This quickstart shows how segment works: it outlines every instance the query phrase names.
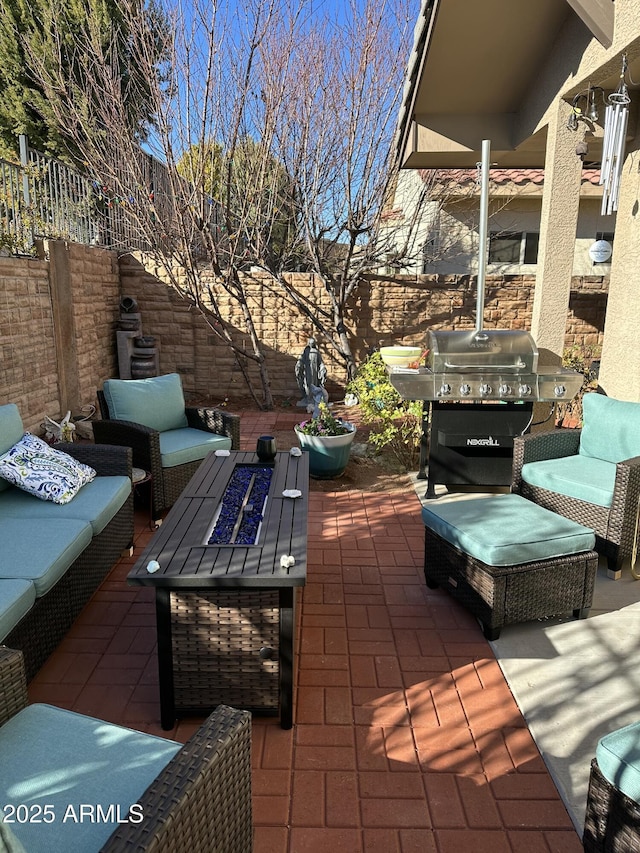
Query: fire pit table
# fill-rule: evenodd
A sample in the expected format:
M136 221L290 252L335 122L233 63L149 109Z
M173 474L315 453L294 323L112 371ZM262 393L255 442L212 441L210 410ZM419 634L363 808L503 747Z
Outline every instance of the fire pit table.
M231 452L227 455L208 455L127 577L129 583L155 588L162 728L172 729L176 716L207 714L220 703L272 715L280 714L282 728L291 728L293 720L293 674L294 668L295 588L305 585L308 494L308 455L294 456L281 451L270 464L259 461L253 452Z

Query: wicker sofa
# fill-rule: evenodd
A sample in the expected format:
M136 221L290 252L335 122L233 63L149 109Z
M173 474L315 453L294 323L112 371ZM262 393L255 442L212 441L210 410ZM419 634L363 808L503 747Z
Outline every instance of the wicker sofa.
M101 443L131 447L133 452L133 465L152 474L152 512L154 520L159 520L162 513L173 505L207 454L216 449L240 449L240 420L238 416L215 408L186 407L179 374L167 374L162 376L139 380L107 380L97 396L102 420L94 421L93 428L95 440Z
M638 536L638 517L640 505L640 404L616 400L597 393L588 393L583 398L583 429L563 429L517 437L514 441L511 491L561 515L593 529L596 534L596 550L606 556L610 576L619 578L624 561L632 557Z
M132 546L134 525L131 479L131 452L129 448L59 443L56 447L95 469L97 475L93 481L84 486L69 503L59 504L33 496L0 478L0 641L21 650L25 657L27 676L30 680L62 639L86 603L124 550ZM0 407L0 456L22 436L22 422L16 406L10 404Z
M0 646L0 796L5 823L0 829L0 843L5 834L22 845L28 853L35 850L115 853L143 851L205 853L250 853L252 846L251 775L251 714L219 705L185 745L47 705L29 705L21 653ZM27 822L15 819L18 805L35 818ZM85 809L83 821L72 817L79 815L81 803Z

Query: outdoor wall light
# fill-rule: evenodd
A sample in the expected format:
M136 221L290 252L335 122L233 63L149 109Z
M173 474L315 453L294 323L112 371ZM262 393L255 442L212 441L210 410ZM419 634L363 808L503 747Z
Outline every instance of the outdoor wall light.
M575 95L572 101L572 111L567 123L567 127L571 130L577 130L580 121L585 121L593 130L593 126L599 119L599 115L597 103L597 92L602 100L602 106L606 105L604 90L598 86L593 87L589 86L586 92L581 92Z

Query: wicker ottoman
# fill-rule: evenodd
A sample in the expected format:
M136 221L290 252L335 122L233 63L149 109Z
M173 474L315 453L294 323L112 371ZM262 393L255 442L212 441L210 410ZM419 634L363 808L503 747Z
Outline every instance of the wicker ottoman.
M636 853L640 848L640 736L640 723L635 723L604 736L597 745L595 758L592 762L587 800L583 845L586 853Z
M425 526L425 580L429 588L444 587L480 621L485 637L490 640L498 639L502 626L572 612L576 618L585 618L590 611L598 562L593 531L513 494L506 494L466 500L437 502L423 508L422 515Z

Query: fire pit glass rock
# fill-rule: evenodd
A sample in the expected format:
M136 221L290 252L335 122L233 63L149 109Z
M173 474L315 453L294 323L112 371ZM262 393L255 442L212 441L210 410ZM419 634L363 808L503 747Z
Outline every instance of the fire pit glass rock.
M236 465L224 492L212 525L213 529L206 539L208 545L257 545L273 471L272 467L252 464Z

